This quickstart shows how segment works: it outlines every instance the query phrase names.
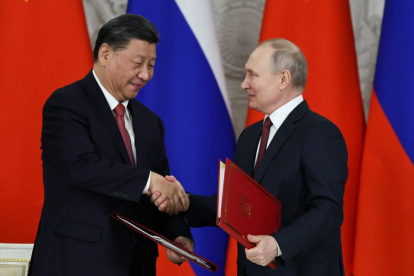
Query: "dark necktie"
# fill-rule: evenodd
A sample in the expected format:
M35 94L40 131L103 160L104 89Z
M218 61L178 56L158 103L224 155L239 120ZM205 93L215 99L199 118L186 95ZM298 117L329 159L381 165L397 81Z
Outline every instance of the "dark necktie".
M261 161L266 150L266 148L269 136L270 128L272 124L272 122L270 119L270 117L267 117L263 125L262 130L260 146L256 163L254 170L254 172L255 172L260 162Z
M125 126L124 113L125 115L125 106L121 103L119 103L115 108L114 110L116 115L115 118L116 118L116 122L119 128L121 134L128 153L132 166L135 166L135 163L133 153L130 136Z

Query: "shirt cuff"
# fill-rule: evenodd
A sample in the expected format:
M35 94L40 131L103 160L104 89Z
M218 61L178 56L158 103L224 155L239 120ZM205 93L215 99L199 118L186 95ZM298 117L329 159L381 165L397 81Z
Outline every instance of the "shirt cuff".
M151 178L151 172L152 174L151 170L148 178L147 183L142 193L142 194L146 194L148 192Z
M278 242L277 244L278 252L276 257L278 257L282 255L282 252L280 248Z

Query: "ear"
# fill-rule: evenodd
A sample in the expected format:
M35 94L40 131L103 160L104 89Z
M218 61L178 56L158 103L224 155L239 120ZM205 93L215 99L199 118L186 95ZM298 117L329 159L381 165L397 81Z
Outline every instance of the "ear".
M290 84L291 80L291 73L287 70L282 70L279 75L280 79L280 89L284 89L285 88Z
M102 66L105 66L108 62L111 56L114 52L112 48L106 43L103 43L100 47L98 54L98 59Z

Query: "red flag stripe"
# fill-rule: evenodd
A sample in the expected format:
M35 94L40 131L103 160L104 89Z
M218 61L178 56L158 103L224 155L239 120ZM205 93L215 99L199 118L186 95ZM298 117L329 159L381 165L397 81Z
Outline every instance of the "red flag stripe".
M92 54L83 10L82 1L63 0L58 2L53 0L33 1L1 1L0 6L0 35L2 39L0 46L0 78L3 88L0 98L2 105L0 127L2 131L0 145L3 158L0 165L2 172L0 176L0 207L1 211L0 220L4 226L0 230L1 242L14 243L33 243L35 239L43 198L42 171L40 153L41 114L43 105L48 96L57 88L83 77L92 66Z

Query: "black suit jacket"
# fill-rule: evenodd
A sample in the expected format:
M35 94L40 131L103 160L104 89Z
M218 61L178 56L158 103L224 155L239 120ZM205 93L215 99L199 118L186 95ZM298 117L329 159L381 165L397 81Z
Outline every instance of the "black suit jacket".
M125 226L110 218L110 214L118 212L173 239L180 235L191 237L189 230L181 218L160 213L142 192L146 184L151 170L162 175L169 174L169 169L164 142L164 130L162 122L158 116L136 100L130 100L128 106L133 119L137 165L132 167L121 135L111 110L91 71L84 79L55 91L47 101L43 109L42 148L43 172L45 195L42 213L34 249L30 271L31 275L128 275L132 262L138 262L142 275L151 275L155 273L155 263L158 252L155 243L140 236L136 236ZM132 260L132 255L134 244L139 248L141 258Z
M281 275L297 276L301 275L328 276L344 275L342 256L340 227L343 220L343 200L344 188L347 177L347 150L342 134L334 124L325 118L311 111L305 100L291 112L276 133L254 175L255 179L282 202L281 230L273 235L280 246L283 256L277 258L278 269L274 271L269 268L256 265L246 259L244 249L240 244L238 247L238 275ZM260 121L245 129L239 137L234 158L234 162L250 175L253 175L254 162L263 122ZM206 197L192 195L190 207L187 218L190 226L198 227L208 225L214 225L216 210L216 196Z

